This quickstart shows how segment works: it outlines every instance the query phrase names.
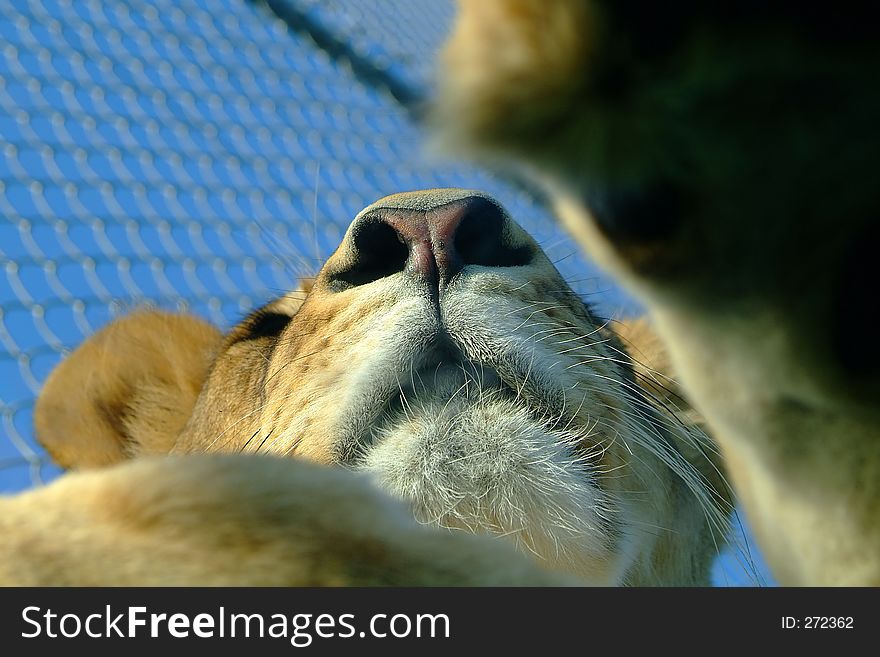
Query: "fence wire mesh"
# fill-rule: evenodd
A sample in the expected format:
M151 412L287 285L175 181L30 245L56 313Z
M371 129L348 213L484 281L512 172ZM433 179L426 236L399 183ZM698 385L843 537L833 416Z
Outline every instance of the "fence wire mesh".
M0 0L0 422L0 493L21 490L59 474L33 437L32 409L42 381L65 354L120 312L145 304L194 311L227 328L254 307L295 286L297 277L315 272L361 207L390 192L439 186L482 188L499 198L542 245L576 289L610 315L632 305L591 267L530 194L483 171L430 161L411 111L430 86L433 60L454 14L450 0L265 0Z

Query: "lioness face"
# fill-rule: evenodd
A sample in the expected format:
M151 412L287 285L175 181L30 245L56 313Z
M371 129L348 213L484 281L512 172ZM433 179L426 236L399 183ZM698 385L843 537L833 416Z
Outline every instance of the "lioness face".
M325 264L300 307L284 299L256 313L233 332L219 361L241 358L241 352L260 354L248 371L250 390L231 390L251 401L220 428L212 422L217 400L231 392L226 375L212 375L176 451L241 450L296 456L371 472L382 487L409 501L419 521L508 535L550 563L602 583L623 581L643 546L657 469L664 469L658 453L669 449L650 438L614 337L569 288L537 245L491 197L465 190L434 190L386 197L361 211L337 250Z
M787 583L880 583L880 351L874 338L873 305L878 281L871 254L880 232L876 219L878 196L872 173L880 153L875 124L880 108L880 93L872 82L880 56L862 9L851 7L839 13L792 3L738 3L720 10L689 1L657 4L614 1L463 0L456 29L447 47L436 119L445 140L493 158L517 159L550 190L560 218L595 259L617 275L646 302L692 400L707 417L725 451L733 476L777 575Z
M725 516L708 481L714 469L698 436L657 415L634 381L629 361L615 336L568 287L536 243L488 195L466 190L433 190L388 196L362 210L309 288L276 300L244 320L219 345L188 422L163 445L132 446L160 420L134 421L133 416L161 417L143 401L103 402L101 417L112 416L128 452L165 451L184 453L213 451L254 452L302 458L370 473L380 486L408 502L419 521L508 537L551 568L564 570L596 583L703 583L724 528ZM59 398L61 374L47 384L44 399ZM42 428L41 439L51 444L52 428Z

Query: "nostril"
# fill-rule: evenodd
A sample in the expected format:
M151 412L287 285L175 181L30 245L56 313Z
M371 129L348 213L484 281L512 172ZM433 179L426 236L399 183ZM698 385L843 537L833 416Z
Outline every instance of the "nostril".
M509 237L504 233L507 222L506 216L499 206L487 199L475 198L469 202L468 207L457 228L454 239L455 249L463 265L477 265L491 267L506 267L521 266L530 264L534 255L532 250L528 245L512 246L507 243Z
M353 257L349 265L331 275L331 283L342 288L364 285L404 270L409 254L408 246L394 228L377 217L373 220L362 222L352 237Z
M331 260L323 275L331 288L339 291L373 282L403 272L441 290L467 265L491 267L511 267L531 264L535 255L534 246L512 227L503 209L489 199L478 196L468 196L432 206L400 207L379 207L358 216L340 250Z

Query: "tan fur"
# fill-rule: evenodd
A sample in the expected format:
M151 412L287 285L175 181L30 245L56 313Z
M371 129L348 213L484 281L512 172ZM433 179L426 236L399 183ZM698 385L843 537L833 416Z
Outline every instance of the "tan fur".
M489 197L467 190L429 190L389 196L364 209L315 280L253 313L222 338L199 319L156 312L138 312L95 335L53 372L37 407L38 438L67 465L84 468L148 454L171 453L173 457L140 459L105 470L65 476L45 489L1 501L0 520L17 532L0 532L1 582L44 584L230 583L241 584L538 584L571 581L599 584L704 584L725 531L730 499L708 439L684 413L677 418L658 386L653 397L640 391L622 343L567 286L535 242L491 201L504 222L498 237L503 247L527 255L519 266L468 265L434 298L403 266L355 284L339 284L366 256L355 237L360 220L402 211L431 212L462 199ZM648 327L626 333L637 357L660 358ZM496 539L470 537L470 532L501 535L533 559L517 555ZM376 484L406 503L394 502L374 488ZM451 342L437 355L438 335Z
M829 12L805 11L793 4L777 15L775 3L749 11L733 6L717 17L705 6L679 12L676 2L655 6L584 0L461 0L458 21L445 51L435 120L445 141L496 162L516 158L549 190L563 223L593 257L644 300L696 407L705 415L727 459L734 484L776 576L785 584L880 585L880 390L876 341L870 319L878 282L871 259L876 238L876 187L872 172L880 150L874 125L879 101L871 81L880 56L859 8L845 9L847 32ZM658 181L678 194L673 210L658 198L654 220L633 213L649 209L603 205L607 190L652 190Z
M141 311L106 326L66 359L64 366L53 371L45 383L35 409L35 430L56 462L65 467L91 467L115 463L139 454L163 454L170 450L174 438L186 424L222 338L218 329L197 318L164 313Z
M561 585L568 580L546 572L497 541L465 534L430 531L413 523L405 508L378 492L366 479L341 471L265 457L216 455L169 459L146 458L104 470L71 474L45 488L0 501L0 579L4 585L30 586L163 585L257 586L448 585Z

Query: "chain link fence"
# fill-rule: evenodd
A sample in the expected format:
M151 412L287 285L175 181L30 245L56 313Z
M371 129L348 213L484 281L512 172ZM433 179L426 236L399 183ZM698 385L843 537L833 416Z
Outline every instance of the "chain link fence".
M262 302L295 286L297 277L314 273L335 247L357 210L379 197L397 191L443 186L479 187L498 197L541 244L575 288L611 316L634 306L595 270L529 193L483 171L429 160L414 116L430 88L433 62L454 14L450 0L149 0L0 0L0 492L13 492L49 480L59 473L33 439L32 409L42 382L63 356L119 313L143 304L193 311L226 328Z

